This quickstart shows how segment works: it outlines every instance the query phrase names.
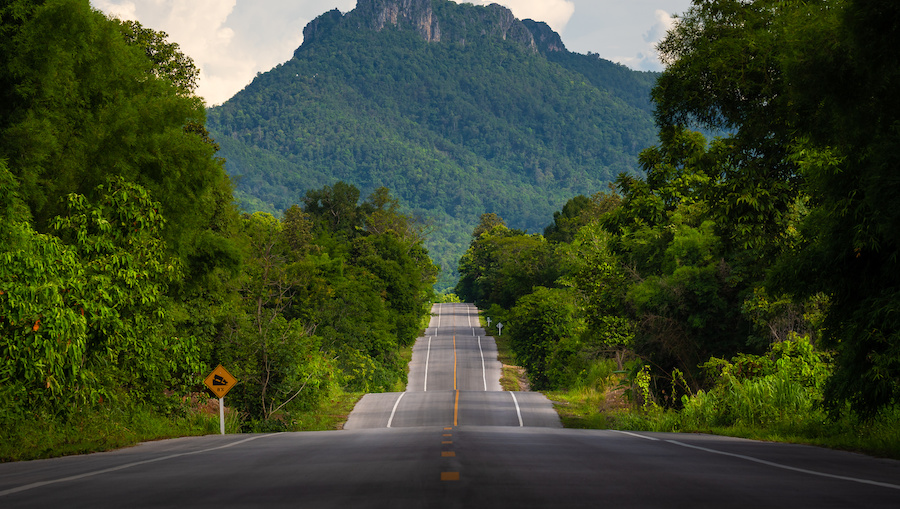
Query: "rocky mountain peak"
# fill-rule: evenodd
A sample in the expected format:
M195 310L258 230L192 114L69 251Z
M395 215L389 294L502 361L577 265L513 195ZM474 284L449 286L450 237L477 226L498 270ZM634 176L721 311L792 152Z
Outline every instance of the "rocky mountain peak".
M304 30L304 45L324 35L336 26L379 31L389 27L414 31L428 42L451 42L467 44L484 37L514 41L535 52L566 51L558 34L544 23L530 20L519 21L509 9L500 5L476 6L469 4L458 4L449 0L358 0L355 9L344 15L335 9L320 16L308 24Z

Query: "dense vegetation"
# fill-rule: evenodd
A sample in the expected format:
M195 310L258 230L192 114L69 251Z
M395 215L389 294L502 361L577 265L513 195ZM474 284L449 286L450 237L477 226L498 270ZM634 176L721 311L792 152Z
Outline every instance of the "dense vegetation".
M401 18L423 8L440 28L441 40L426 40L414 24L374 25L378 12L374 3L365 1L345 16L334 10L313 21L304 32L306 38L291 60L260 76L228 102L209 111L209 128L221 145L229 173L235 177L236 193L245 209L278 213L308 190L344 180L367 193L385 185L397 195L409 213L423 218L435 231L425 243L442 269L440 289L452 287L456 280L455 268L470 232L482 212L497 212L518 228L540 230L547 216L570 196L602 190L621 172L637 174L637 152L656 141L648 93L657 75L633 71L595 56L567 53L557 34L541 23L522 24L501 6L480 7L443 0L419 0L398 6ZM525 44L534 40L530 29L556 39L556 43Z
M682 409L650 427L704 429L726 426L768 427L814 439L829 433L857 436L880 430L895 454L900 397L900 328L897 321L900 291L897 155L900 115L896 95L884 93L899 84L900 60L881 49L896 46L900 10L895 3L833 0L807 1L697 1L659 47L669 63L653 91L661 143L640 153L646 179L621 174L612 193L576 197L564 205L542 236L509 229L497 215L484 215L460 264L459 296L489 310L495 323L502 320L513 350L537 389L567 389L602 385L613 369L625 371L627 388L643 408ZM710 141L690 129L695 127L731 133Z
M296 427L295 417L341 397L342 392L391 390L405 382L405 365L399 350L413 342L428 308L437 270L422 245L422 226L399 212L400 204L386 188L378 188L361 204L359 188L340 182L309 191L277 217L267 213L239 214L217 147L204 128L205 106L193 93L197 73L191 61L161 34L134 23L108 19L83 0L24 1L0 3L0 376L0 425L4 459L43 455L53 429L63 443L81 440L70 431L134 427L134 421L186 423L174 433L207 431L205 424L192 420L189 405L203 392L201 380L219 362L240 380L227 397L240 428ZM116 434L107 443L121 444Z

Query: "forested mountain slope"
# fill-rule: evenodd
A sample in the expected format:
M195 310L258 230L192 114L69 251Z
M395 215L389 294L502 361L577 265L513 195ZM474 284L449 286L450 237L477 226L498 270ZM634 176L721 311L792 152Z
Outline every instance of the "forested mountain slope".
M237 194L245 209L278 212L299 201L306 192L342 180L360 188L364 195L381 186L388 187L401 202L435 227L427 245L433 257L444 269L441 279L444 287L454 284L456 263L481 213L499 212L513 227L542 230L548 217L573 195L598 192L620 172L638 173L637 153L656 142L649 96L656 74L636 72L594 56L568 53L559 37L544 23L516 20L508 9L495 5L481 7L442 0L359 0L356 9L343 15L336 10L323 14L304 29L304 42L291 60L261 75L226 103L209 111L209 127L236 182Z

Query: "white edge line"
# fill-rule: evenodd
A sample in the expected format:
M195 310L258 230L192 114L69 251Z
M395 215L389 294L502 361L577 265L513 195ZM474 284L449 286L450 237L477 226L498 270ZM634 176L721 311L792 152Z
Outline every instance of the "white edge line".
M401 393L400 394L400 395L397 399L394 405L387 423L387 428L391 428L393 419L395 415L397 409L401 400L405 394L405 392Z
M848 481L865 484L900 490L900 485L898 485L863 479L837 475L814 471L790 466L772 462L748 456L711 449L688 444L673 440L666 440L666 442L676 445L684 447L721 455L733 457L762 464L773 467L823 477Z
M62 478L37 482L5 490L0 492L0 497L48 485L64 482L71 481L130 468L141 465L153 463L170 459L213 451L230 447L261 438L277 435L282 433L275 433L273 434L257 435L235 442L203 450L174 454L142 461L135 462L99 470Z
M431 342L432 338L430 335L428 338L428 346L426 356L426 360L424 372L424 380L423 391L427 392L427 383L428 367L430 356Z
M486 376L486 368L484 356L482 347L481 342L481 338L482 337L478 336L478 343L479 349L481 356L483 375L484 390L487 391Z
M520 408L516 397L514 392L510 392L511 395L514 402L519 422L519 427L524 427L524 425Z
M652 441L658 441L659 439L652 437L642 435L625 431L615 430L609 430L618 433L628 435L634 437Z

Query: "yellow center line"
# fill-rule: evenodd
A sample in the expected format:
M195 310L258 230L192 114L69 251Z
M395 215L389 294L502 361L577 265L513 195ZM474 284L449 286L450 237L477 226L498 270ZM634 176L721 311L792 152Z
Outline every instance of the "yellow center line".
M454 390L457 390L457 360L456 343L456 339L454 334L453 339L454 362Z
M456 392L455 396L454 415L454 426L458 426L459 395L457 384L457 361L456 342L456 338L454 334L453 338L454 360L454 389Z

